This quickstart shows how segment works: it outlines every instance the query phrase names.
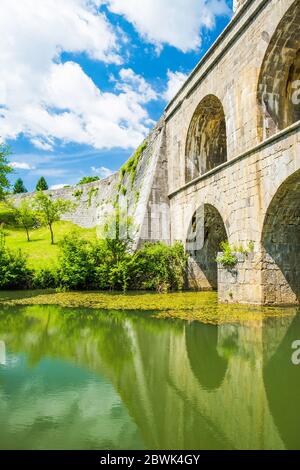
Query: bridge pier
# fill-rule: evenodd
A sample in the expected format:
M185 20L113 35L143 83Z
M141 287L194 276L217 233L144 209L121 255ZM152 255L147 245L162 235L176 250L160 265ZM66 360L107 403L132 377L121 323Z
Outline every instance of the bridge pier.
M280 306L291 305L299 305L299 287L297 288L294 281L298 278L297 273L292 266L286 266L285 272L266 251L262 249L261 251L246 254L240 253L235 253L237 260L236 266L230 269L218 263L218 296L219 302L224 303L270 305L276 305Z

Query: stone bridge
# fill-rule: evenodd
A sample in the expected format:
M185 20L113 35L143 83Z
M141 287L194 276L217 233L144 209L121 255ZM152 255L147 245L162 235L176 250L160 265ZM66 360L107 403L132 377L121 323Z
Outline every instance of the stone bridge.
M192 285L205 289L218 288L220 301L252 303L279 304L299 303L300 290L300 69L300 0L255 0L237 3L237 11L230 24L197 66L177 95L165 110L166 156L168 168L168 195L170 206L171 241L182 240L185 244L197 236L197 223L204 230L202 244L191 246L190 280ZM218 276L216 258L221 242L227 240L232 247L242 247L244 251L251 241L251 253L239 253L236 268L228 270L219 265Z
M94 226L101 223L106 213L110 214L116 202L124 203L133 217L138 228L135 234L136 246L144 241L163 241L169 243L179 240L185 244L190 255L189 286L198 289L219 289L219 301L264 304L298 304L300 294L300 28L300 0L236 0L235 13L230 23L193 71L178 93L166 108L163 116L147 140L147 147L140 157L134 174L126 167L108 179L82 188L82 197L75 215L66 217L84 226ZM228 241L231 251L237 251L237 265L229 271L215 261L223 241ZM68 188L53 195L74 199L79 190ZM251 244L251 252L245 252Z

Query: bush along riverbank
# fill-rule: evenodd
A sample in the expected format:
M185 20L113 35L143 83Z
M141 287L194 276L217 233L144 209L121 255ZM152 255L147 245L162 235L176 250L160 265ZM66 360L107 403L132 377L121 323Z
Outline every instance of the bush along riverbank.
M187 258L182 244L176 243L172 246L168 246L162 243L146 244L136 251L132 252L129 240L116 239L92 240L83 239L75 232L64 237L59 244L58 261L57 266L50 268L33 269L28 266L27 260L22 252L7 248L4 236L0 241L0 289L40 289L55 288L59 290L113 290L126 292L128 290L151 290L159 292L180 291L184 287Z

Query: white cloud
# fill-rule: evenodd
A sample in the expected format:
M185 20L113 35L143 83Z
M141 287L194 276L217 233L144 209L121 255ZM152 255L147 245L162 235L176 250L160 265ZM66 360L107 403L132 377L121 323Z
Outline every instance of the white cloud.
M230 15L231 12L225 0L125 0L106 0L111 11L124 16L128 21L132 23L143 39L154 44L160 49L164 44L168 44L177 48L185 52L197 49L201 44L201 30L204 28L214 28L216 16L221 15Z
M188 75L178 71L177 72L173 72L169 70L167 74L168 78L167 87L166 89L163 96L166 101L170 101L176 94L187 79Z
M164 44L170 44L184 51L196 49L201 41L201 30L203 26L212 27L217 14L229 13L224 0L117 0L1 0L0 28L1 32L0 51L0 134L3 139L15 139L23 133L38 150L51 151L56 143L68 143L87 144L97 149L122 147L128 148L137 146L143 139L152 123L145 105L158 97L153 87L131 69L123 67L118 76L114 77L115 85L113 92L102 92L78 64L71 60L61 64L61 53L65 51L74 54L83 53L94 60L121 65L120 44L126 43L126 36L117 26L113 29L104 13L99 12L99 6L106 4L112 11L122 14L133 23L142 36L159 48ZM177 73L169 77L168 89L164 95L169 97L182 77Z
M103 167L98 168L94 167L91 167L92 172L98 175L102 178L106 178L112 175L115 172L110 169L102 166Z
M69 185L66 184L58 184L50 186L50 190L57 190L62 189L67 186Z
M77 63L71 61L60 63L59 58L62 51L77 53L83 52L93 59L120 64L121 60L118 54L118 33L112 29L105 16L97 11L97 7L102 3L98 0L65 0L61 3L54 0L2 0L1 5L0 26L2 38L0 42L0 87L0 122L1 136L5 139L16 139L22 132L39 150L50 151L57 140L66 143L71 142L90 145L97 149L119 147L127 148L136 146L144 137L150 123L148 114L144 107L145 103L156 98L155 92L147 82L130 69L122 69L116 83L115 93L102 93Z
M10 166L15 169L26 170L31 170L35 169L35 167L25 162L11 162L9 166Z
M41 140L37 138L33 138L30 140L33 145L37 148L44 151L52 151L53 147L53 140L49 139L49 141L48 142Z

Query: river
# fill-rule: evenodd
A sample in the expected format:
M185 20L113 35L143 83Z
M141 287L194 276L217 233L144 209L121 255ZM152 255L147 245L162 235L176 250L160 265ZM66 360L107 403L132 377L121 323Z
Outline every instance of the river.
M33 306L0 306L0 449L244 449L300 449L299 423L300 419L300 367L297 363L297 355L293 347L300 338L300 316L296 310L294 315L250 321L215 325L171 319L157 319L152 312L107 311L37 305Z

